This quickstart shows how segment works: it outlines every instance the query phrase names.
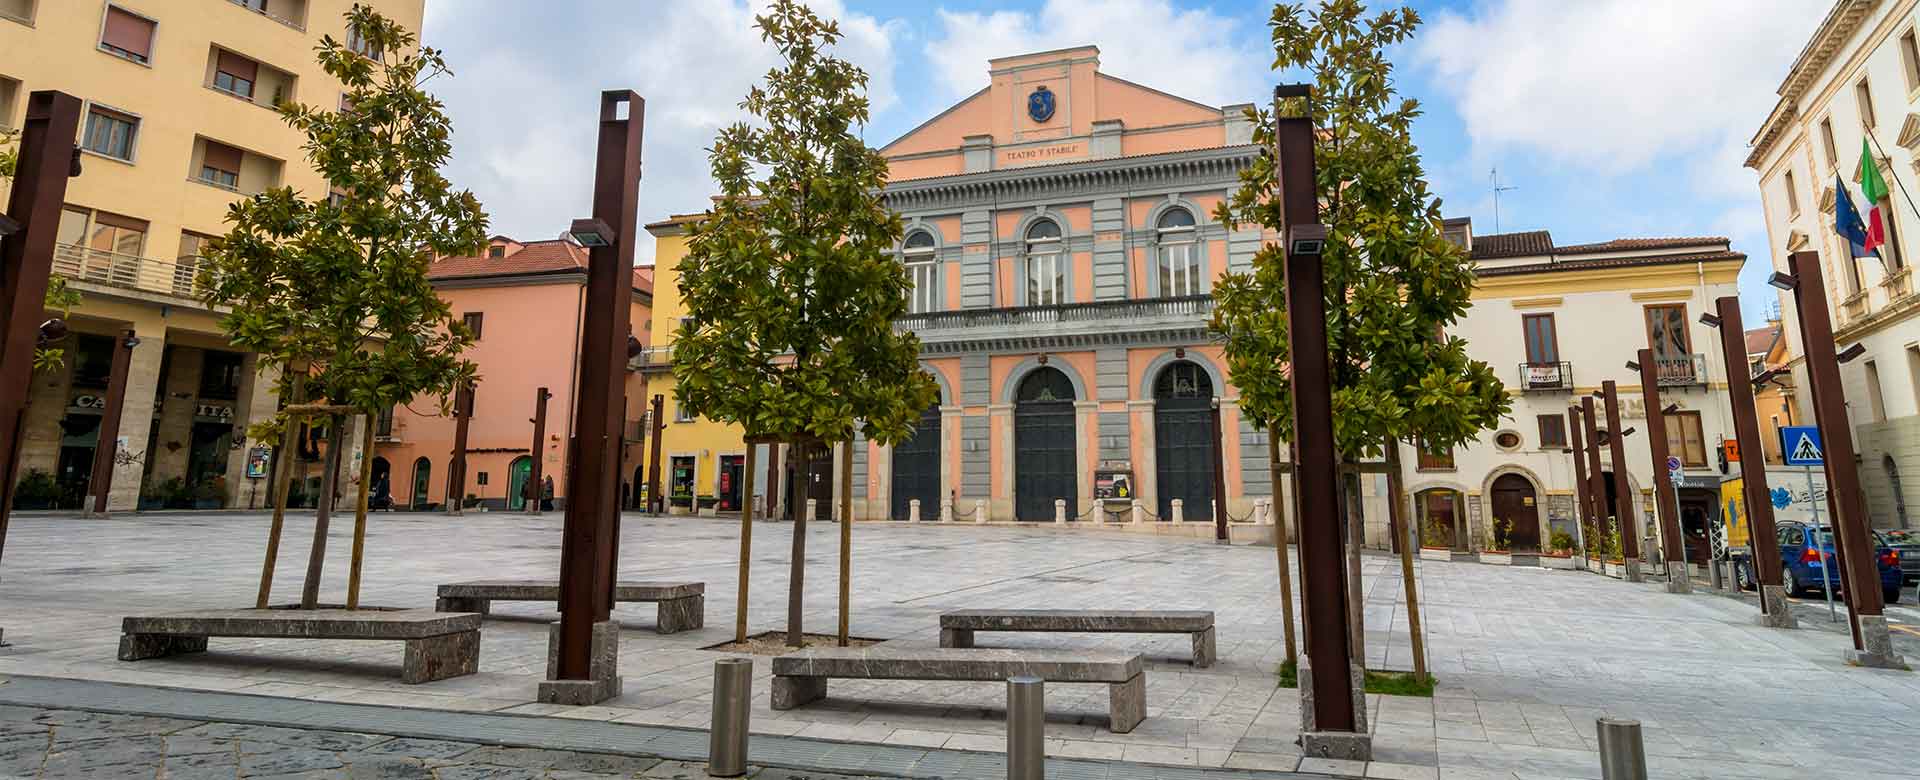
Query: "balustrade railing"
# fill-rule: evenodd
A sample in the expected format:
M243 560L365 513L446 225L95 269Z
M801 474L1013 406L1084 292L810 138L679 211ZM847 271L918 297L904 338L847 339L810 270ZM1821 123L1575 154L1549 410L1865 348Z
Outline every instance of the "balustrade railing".
M1707 381L1707 372L1705 356L1701 353L1672 357L1657 357L1655 361L1657 368L1657 382L1662 387L1679 387L1704 385Z
M1572 391L1573 383L1570 362L1559 361L1557 362L1531 362L1519 364L1519 382L1521 389L1529 391Z
M1212 312L1214 299L1209 295L1188 296L1150 299L1133 299L1054 305L980 309L969 309L911 314L894 320L896 329L919 332L933 330L985 328L1015 329L1039 325L1132 319L1173 318L1207 318Z
M180 261L167 261L70 244L57 244L54 255L53 271L71 280L88 282L126 289L158 293L191 299L196 298L194 278L198 268L193 258L184 258Z

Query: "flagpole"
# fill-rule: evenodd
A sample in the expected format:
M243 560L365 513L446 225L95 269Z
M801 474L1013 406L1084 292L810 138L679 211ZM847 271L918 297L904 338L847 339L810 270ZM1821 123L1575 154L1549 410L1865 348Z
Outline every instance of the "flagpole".
M1903 196L1909 203L1910 209L1915 213L1916 217L1920 217L1920 205L1916 205L1913 198L1899 176L1895 175L1888 171L1888 175L1900 190ZM1863 132L1864 136L1873 147L1879 156L1891 160L1869 129ZM1883 273L1891 272L1886 266L1884 256L1882 256ZM1878 158L1872 162L1878 165Z

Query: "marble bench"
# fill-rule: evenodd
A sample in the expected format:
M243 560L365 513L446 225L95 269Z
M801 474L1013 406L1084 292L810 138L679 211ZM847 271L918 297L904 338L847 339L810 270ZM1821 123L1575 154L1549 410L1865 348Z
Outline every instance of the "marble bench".
M118 658L124 662L206 651L209 637L346 640L397 640L406 643L401 677L406 684L416 684L476 673L478 667L481 617L477 614L449 614L423 610L267 609L231 609L196 611L124 618Z
M1020 632L1124 633L1185 633L1191 635L1193 667L1210 667L1217 658L1214 613L1210 611L1122 610L962 610L940 614L941 647L969 648L974 646L974 634L979 631Z
M786 710L825 698L828 678L1000 682L1017 675L1031 675L1050 682L1109 684L1110 728L1115 733L1130 733L1145 717L1145 683L1142 659L1138 654L1094 653L1044 650L905 648L880 645L861 648L812 648L772 659L771 709Z
M704 627L704 582L683 582L618 581L615 585L613 602L657 602L656 632L663 635ZM559 585L557 581L521 581L491 580L438 585L436 610L443 612L471 612L487 615L492 601L532 601L559 602Z

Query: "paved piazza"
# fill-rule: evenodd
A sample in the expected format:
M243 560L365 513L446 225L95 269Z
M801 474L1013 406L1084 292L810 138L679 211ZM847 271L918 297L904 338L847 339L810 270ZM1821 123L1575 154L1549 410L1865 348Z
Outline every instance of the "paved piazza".
M1219 546L1182 538L1077 529L877 524L855 526L854 633L911 646L936 646L938 612L961 608L1211 609L1218 613L1219 665L1200 671L1187 666L1188 637L981 634L982 645L1137 650L1148 656L1148 719L1130 735L1107 731L1104 685L1049 685L1048 753L1063 758L1406 778L1599 778L1592 723L1599 715L1641 719L1654 777L1914 777L1902 758L1920 724L1920 680L1912 673L1847 668L1839 661L1846 637L1829 625L1791 633L1755 628L1750 603L1718 596L1681 596L1583 573L1461 563L1421 563L1422 598L1439 686L1435 699L1371 696L1377 761L1366 765L1298 759L1293 742L1299 722L1297 692L1274 687L1282 651L1272 548ZM0 650L0 674L71 678L365 705L542 715L655 726L706 727L714 653L700 649L732 637L738 521L627 516L621 548L623 577L706 582L707 628L666 637L652 633L653 605L621 605L623 695L600 706L572 708L532 703L545 664L547 607L498 603L484 629L480 674L414 687L399 683L400 643L213 639L209 653L129 663L114 660L121 616L252 604L267 520L254 514L180 514L106 520L16 517L0 572L0 626L13 646ZM483 578L554 577L561 517L496 514L465 516L379 514L370 523L365 602L385 606L431 607L436 583ZM964 751L1003 751L1002 685L835 680L826 702L782 713L768 709L768 661L757 658L755 733ZM1411 663L1394 559L1366 557L1369 664L1404 669ZM755 528L752 630L782 627L790 528L764 522ZM838 526L812 523L808 543L807 617L812 630L833 630ZM311 532L309 517L289 518L275 601L296 599ZM323 601L343 597L351 518L335 523Z

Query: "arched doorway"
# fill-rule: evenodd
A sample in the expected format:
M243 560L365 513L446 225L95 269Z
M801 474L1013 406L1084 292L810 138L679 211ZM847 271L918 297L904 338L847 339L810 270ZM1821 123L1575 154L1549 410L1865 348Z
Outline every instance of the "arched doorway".
M1537 494L1532 483L1521 474L1509 473L1496 477L1491 486L1491 499L1492 523L1505 522L1508 548L1511 552L1539 553L1540 536Z
M628 509L639 511L644 510L646 497L645 466L641 465L635 467L633 475L632 488L629 495Z
M1215 434L1211 408L1214 390L1211 378L1202 367L1192 361L1180 360L1163 367L1155 381L1153 393L1158 516L1163 521L1172 519L1172 501L1179 498L1183 503L1185 520L1211 520L1215 478L1214 463L1218 440Z
M1015 416L1015 518L1024 521L1051 521L1054 517L1054 500L1065 499L1068 516L1077 515L1077 497L1074 392L1071 380L1058 369L1042 366L1022 379L1016 393Z
M429 509L429 497L431 473L430 460L424 456L416 459L413 470L412 497L410 507L417 511Z
M509 465L509 480L507 494L507 507L509 511L526 511L527 483L531 476L532 458L524 455L514 459Z
M919 499L922 520L937 519L941 504L940 488L941 418L939 406L937 402L924 411L910 438L896 445L892 453L892 493L890 515L892 520L903 521L910 518L910 501Z
M369 508L377 510L390 510L392 506L391 477L391 464L384 456L376 456L371 463Z

